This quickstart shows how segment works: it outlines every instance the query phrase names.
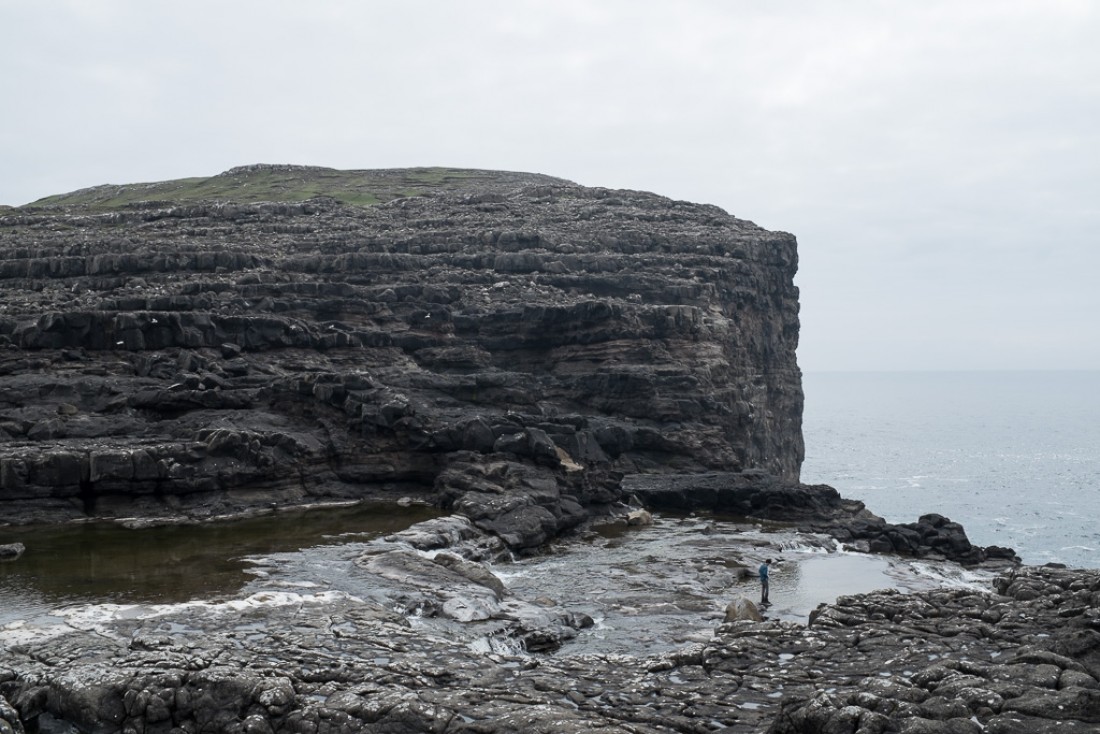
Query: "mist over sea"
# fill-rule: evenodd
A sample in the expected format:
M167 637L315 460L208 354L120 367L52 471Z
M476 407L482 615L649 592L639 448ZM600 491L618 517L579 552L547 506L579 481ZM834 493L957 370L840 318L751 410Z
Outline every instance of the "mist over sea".
M1077 567L1100 569L1100 371L971 372L807 372L803 381L806 397L803 426L806 448L802 482L831 484L846 497L863 500L871 511L893 522L913 522L922 514L936 512L963 524L973 544L1012 546L1026 564L1058 562Z

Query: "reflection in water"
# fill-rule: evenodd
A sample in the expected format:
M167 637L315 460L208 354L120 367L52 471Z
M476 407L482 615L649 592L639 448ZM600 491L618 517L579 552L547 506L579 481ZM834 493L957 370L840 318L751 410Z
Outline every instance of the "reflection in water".
M44 611L50 606L75 603L167 603L219 598L236 593L249 580L247 555L294 551L319 544L336 535L354 535L358 540L394 532L439 514L437 510L421 506L401 507L392 504L365 503L347 507L281 511L247 519L129 530L115 523L106 523L3 529L2 542L23 542L27 550L20 559L0 564L0 624Z
M898 580L889 575L892 568L889 561L882 557L856 554L831 553L806 555L794 563L784 563L774 569L771 578L773 605L770 614L805 622L809 612L822 602L831 602L841 596L860 594L886 588L899 588Z
M597 623L561 648L563 654L601 653L650 654L673 650L691 642L706 642L723 619L726 605L739 598L759 602L760 588L756 570L764 558L772 558L770 605L764 612L766 617L805 624L812 609L841 597L881 589L911 590L941 586L949 580L931 563L919 564L926 570L919 575L911 563L879 556L836 552L833 540L701 515L686 518L656 517L653 526L606 531L584 541L559 542L553 555L526 559L494 568L514 594L528 598L547 597L564 609L588 613Z

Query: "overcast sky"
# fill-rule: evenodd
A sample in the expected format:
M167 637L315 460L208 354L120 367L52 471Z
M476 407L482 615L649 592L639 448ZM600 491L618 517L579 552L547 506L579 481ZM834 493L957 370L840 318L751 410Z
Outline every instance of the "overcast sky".
M540 172L595 186L639 189L709 204L799 238L802 330L799 358L802 369L1100 369L1100 3L1092 0L800 0L298 0L192 0L172 3L143 0L0 0L0 203L15 205L93 185L212 175L237 165L259 162L313 164L348 169L417 166L453 166Z

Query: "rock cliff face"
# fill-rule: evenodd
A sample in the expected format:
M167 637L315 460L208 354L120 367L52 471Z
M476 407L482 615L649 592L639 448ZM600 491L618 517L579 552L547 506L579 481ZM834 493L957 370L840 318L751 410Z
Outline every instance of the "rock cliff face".
M307 189L340 194L339 171L255 165L200 182L239 201L188 201L179 181L147 188L99 187L0 216L0 497L6 518L42 519L94 515L203 514L273 503L405 494L429 497L512 534L515 546L529 546L580 521L586 506L617 501L621 473L759 469L796 482L802 457L800 374L794 357L798 334L795 239L730 216L716 207L674 201L647 193L582 187L544 176L432 169L410 197L389 198L415 171L358 172L357 200L390 199L369 207L349 204L330 196L278 203L245 201L250 183L291 200ZM180 201L133 201L141 193ZM273 175L291 182L272 189Z

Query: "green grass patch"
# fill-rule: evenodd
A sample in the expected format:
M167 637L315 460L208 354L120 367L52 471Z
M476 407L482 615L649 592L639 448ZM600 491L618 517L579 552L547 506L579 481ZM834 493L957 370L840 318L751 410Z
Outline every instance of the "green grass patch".
M205 201L221 201L243 203L266 201L300 201L326 195L352 206L370 206L402 196L416 196L436 192L484 187L497 187L527 183L567 183L561 180L539 175L469 169L425 168L358 170L344 171L326 168L301 166L258 165L238 168L207 178L188 178L162 182L120 185L105 185L40 199L29 206L66 206L105 210L116 209L144 201L168 201L178 203Z

